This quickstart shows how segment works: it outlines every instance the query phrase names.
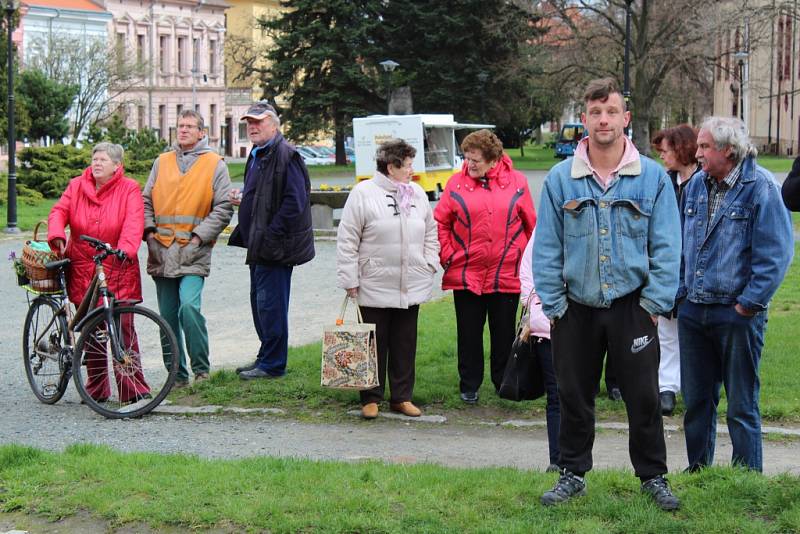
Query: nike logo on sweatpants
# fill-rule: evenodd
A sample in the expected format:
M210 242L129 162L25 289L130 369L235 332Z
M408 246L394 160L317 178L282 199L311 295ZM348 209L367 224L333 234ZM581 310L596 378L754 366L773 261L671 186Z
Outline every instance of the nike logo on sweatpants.
M647 335L640 337L634 339L631 346L631 353L637 353L645 349L654 339Z

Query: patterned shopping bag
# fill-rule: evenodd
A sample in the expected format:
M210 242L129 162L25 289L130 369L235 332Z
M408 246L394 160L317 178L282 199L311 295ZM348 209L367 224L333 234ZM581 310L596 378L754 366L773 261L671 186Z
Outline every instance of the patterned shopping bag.
M337 389L366 390L378 386L377 356L375 325L364 323L357 303L356 308L357 322L344 322L344 316L349 298L345 297L340 313L335 325L325 327L322 348L321 386Z

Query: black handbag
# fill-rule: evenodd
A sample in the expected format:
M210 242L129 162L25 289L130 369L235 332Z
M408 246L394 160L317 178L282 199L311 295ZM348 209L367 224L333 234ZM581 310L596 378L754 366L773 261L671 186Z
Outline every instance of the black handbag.
M497 394L502 398L514 401L533 400L542 396L545 392L544 380L540 363L533 345L538 339L530 335L527 340L521 339L522 327L529 319L527 308L524 308L517 328L517 332L507 361L502 382Z

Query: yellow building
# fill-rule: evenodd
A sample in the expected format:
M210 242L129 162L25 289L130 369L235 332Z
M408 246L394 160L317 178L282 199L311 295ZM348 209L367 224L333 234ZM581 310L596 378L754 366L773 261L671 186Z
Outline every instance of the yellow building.
M241 76L243 66L253 62L256 67L264 67L263 56L272 42L257 25L258 19L276 17L280 15L282 9L278 0L227 0L230 6L225 12L226 18L227 35L225 56L226 74L226 108L230 110L229 123L231 154L235 157L246 157L249 143L247 138L245 124L238 121L250 103L261 98L262 92L257 77L246 77Z

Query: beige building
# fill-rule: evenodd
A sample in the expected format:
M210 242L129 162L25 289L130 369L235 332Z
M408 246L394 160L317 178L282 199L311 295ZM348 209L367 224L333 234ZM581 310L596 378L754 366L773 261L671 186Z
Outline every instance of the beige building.
M246 132L246 125L237 121L252 101L261 99L262 93L256 77L242 77L242 64L254 61L256 66L263 66L263 55L271 44L271 40L257 26L257 20L264 17L269 18L279 16L281 12L280 0L227 0L230 6L226 11L228 38L225 51L225 58L227 85L226 103L229 114L231 156L246 157L249 144Z
M223 55L226 33L224 13L229 4L223 0L163 0L157 3L126 0L106 0L105 7L113 16L108 28L109 43L122 49L130 56L147 65L147 74L142 84L120 95L117 99L121 104L127 127L137 129L149 128L158 132L161 137L172 142L175 138L175 128L178 113L185 109L195 109L203 116L206 122L210 144L223 152L226 147L225 77Z
M737 116L745 121L753 141L761 153L778 153L784 155L798 155L800 143L800 74L800 43L797 26L790 11L785 11L773 17L771 29L769 21L757 27L742 16L742 25L717 38L716 48L720 62L716 65L714 73L714 115Z

